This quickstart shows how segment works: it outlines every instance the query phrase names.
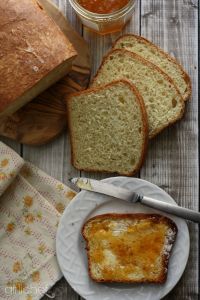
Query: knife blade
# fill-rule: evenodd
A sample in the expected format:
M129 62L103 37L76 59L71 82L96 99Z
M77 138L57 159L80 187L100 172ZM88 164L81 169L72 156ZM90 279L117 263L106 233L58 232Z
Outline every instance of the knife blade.
M111 184L105 183L101 181L96 180L87 178L71 178L70 181L75 185L81 189L106 195L110 196L133 203L139 202L149 207L157 209L167 213L172 214L185 219L195 222L200 223L200 213L189 209L171 204L139 194L133 191L123 188L115 186Z

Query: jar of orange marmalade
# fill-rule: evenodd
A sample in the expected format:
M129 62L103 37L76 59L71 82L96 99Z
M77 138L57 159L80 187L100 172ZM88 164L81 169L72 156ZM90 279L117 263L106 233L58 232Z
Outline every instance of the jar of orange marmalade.
M106 34L115 32L120 31L131 17L134 9L135 0L69 0L70 4L74 9L84 25L91 30L97 33L102 34Z

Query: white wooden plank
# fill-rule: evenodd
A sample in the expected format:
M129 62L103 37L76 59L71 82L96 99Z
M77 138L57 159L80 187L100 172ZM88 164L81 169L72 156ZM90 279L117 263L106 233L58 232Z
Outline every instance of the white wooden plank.
M192 101L188 102L185 116L183 120L167 130L151 141L145 165L141 172L141 177L150 181L164 188L176 200L178 204L194 209L198 210L198 119L197 64L197 11L195 1L184 1L180 0L168 1L152 1L142 0L142 11L141 34L153 41L162 47L172 55L179 59L192 78L193 88L193 96ZM189 224L191 240L191 249L188 264L185 272L177 287L164 299L192 299L196 300L198 296L198 229L197 225Z
M76 16L73 9L69 3L69 1L59 0L52 0L59 8L65 16L66 16L70 23L75 29L78 32L82 35L82 26L81 22Z
M139 35L140 33L141 14L141 0L137 1L137 0L135 2L135 9L133 15L131 19L124 28L122 32L118 35L121 35L129 33L133 33Z

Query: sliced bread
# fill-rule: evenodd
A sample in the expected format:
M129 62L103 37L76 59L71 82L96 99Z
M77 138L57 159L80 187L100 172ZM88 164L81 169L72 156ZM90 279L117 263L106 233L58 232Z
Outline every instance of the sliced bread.
M67 109L72 151L72 164L79 170L107 172L115 172L124 175L130 176L139 170L144 159L148 138L147 117L143 100L134 86L125 80L120 80L102 87L89 89L82 92L71 95L67 101Z
M125 49L129 51L133 52L141 56L156 65L170 77L171 77L174 82L179 90L184 100L187 100L191 95L191 82L190 78L179 63L167 53L157 46L148 40L140 36L134 35L124 35L118 39L115 43L113 47L115 49Z
M152 283L164 283L167 277L168 265L170 254L177 235L177 226L171 219L157 214L103 214L90 219L83 225L82 233L87 245L86 247L88 258L89 273L91 278L97 282L116 282L139 283L147 282Z
M190 78L181 65L172 57L167 53L157 46L148 40L140 36L131 34L126 35L122 36L114 43L113 49L124 49L135 53L139 55L156 65L170 77L171 77L174 82L179 90L184 100L188 100L190 98L192 89L191 82Z
M147 60L136 54L126 50L117 49L110 52L104 59L98 71L96 76L93 80L91 86L94 87L108 83L114 80L118 80L124 78L129 80L136 86L144 100L147 112L149 124L149 138L153 137L165 128L176 121L181 118L184 112L184 102L182 97L172 79L159 68Z

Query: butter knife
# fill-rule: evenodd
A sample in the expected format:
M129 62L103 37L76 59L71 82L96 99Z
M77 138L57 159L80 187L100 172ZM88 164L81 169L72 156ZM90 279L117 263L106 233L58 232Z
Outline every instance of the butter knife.
M139 202L145 205L165 212L195 222L200 223L200 213L192 210L171 204L154 199L137 193L121 187L117 187L111 184L105 183L101 181L85 178L73 178L69 180L75 185L81 189L89 191L107 195L123 200L133 203Z

